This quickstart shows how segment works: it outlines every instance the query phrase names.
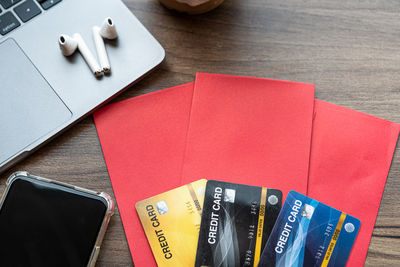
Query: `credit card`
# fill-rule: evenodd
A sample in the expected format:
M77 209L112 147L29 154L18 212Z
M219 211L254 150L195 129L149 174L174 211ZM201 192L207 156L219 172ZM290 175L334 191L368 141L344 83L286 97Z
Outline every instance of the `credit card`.
M201 219L202 206L204 198L204 193L207 180L203 179L147 199L136 203L136 209L139 216L147 238L158 266L193 266L195 262L196 251Z
M262 254L259 264L260 267L267 267L271 266L282 267L311 266L336 267L345 266L361 224L360 220L299 193L294 191L290 191L283 206L272 232Z
M282 203L282 192L278 190L232 183L209 180L206 187L201 224L196 256L195 267L206 266L257 266L261 253L280 211Z

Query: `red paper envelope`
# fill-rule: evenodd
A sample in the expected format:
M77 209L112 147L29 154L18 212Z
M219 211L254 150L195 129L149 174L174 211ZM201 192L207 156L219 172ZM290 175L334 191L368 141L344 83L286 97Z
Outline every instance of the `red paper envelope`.
M193 89L193 83L159 91L112 104L106 106L94 114L95 121L105 159L132 256L136 266L157 266L143 230L135 208L136 202L180 186L180 174L183 157Z
M349 259L347 266L363 266L365 260L379 207L400 129L400 125L359 112L322 101L315 100L315 117L313 123L313 129L308 188L308 195L322 202L356 217L361 220L361 227Z
M223 180L239 183L281 189L284 196L292 189L305 194L307 189L308 170L311 138L314 98L314 85L302 83L257 78L212 74L198 73L196 78L187 142L187 147L183 166L182 177L183 185L201 178Z

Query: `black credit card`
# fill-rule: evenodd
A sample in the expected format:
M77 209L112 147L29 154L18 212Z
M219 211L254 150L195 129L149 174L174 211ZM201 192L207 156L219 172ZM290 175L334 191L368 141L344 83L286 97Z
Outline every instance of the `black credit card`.
M282 201L282 192L279 190L211 180L208 180L206 187L196 258L195 266L257 266L262 251L266 243L281 209Z

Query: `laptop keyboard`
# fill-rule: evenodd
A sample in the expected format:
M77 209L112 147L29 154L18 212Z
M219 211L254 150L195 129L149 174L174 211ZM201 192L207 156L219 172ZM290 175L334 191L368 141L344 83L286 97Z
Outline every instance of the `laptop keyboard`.
M4 0L0 0L0 6L1 4L0 13L0 34L5 35L21 25L21 23L26 23L34 17L42 13L42 11L50 8L63 0L60 0Z

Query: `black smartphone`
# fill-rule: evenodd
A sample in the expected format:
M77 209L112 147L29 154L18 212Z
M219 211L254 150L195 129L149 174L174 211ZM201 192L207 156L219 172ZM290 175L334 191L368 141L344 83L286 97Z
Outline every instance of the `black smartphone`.
M106 228L114 209L114 204L110 196L102 192L97 192L33 175L26 172L16 172L7 179L7 186L0 202L0 265L16 267L23 266L58 267L69 266L91 266L95 264Z

